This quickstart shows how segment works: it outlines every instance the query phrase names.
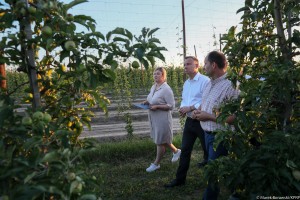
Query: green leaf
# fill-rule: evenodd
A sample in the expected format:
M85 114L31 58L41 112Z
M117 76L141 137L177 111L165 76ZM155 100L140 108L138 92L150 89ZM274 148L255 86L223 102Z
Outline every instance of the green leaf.
M98 32L95 32L92 34L102 39L102 40L106 40L105 39L104 35L100 32L96 31Z
M35 170L34 172L28 175L27 176L24 180L24 182L25 184L31 180L37 173Z
M248 6L244 6L246 7L243 7L237 10L236 14L238 14L240 12L246 11L250 11L250 8Z
M160 29L161 28L155 28L151 30L148 32L148 37L151 37L153 33Z
M139 60L142 60L144 56L145 52L145 49L143 48L139 48L135 51L136 53L136 55Z
M125 42L125 44L128 40L120 37L117 37L113 38L114 43L115 42L119 42L117 41L121 42Z
M75 0L69 3L64 5L64 6L67 10L79 4L86 2L88 2L88 0Z
M109 69L105 69L102 71L103 75L104 75L108 78L114 80L116 78L116 74L114 73L115 72Z
M60 52L60 62L61 62L66 58L70 56L70 51L69 51L64 50Z
M142 60L141 58L141 61L145 68L148 69L149 68L149 64L148 61L143 58Z
M46 154L45 155L42 160L42 162L47 162L58 161L59 159L59 155L56 151L52 151Z
M161 43L159 39L155 38L152 38L148 40L148 43L159 43L160 44Z
M130 32L126 29L118 27L116 28L112 31L111 30L111 34L113 34L122 35L126 37L130 40L132 40L133 36L131 32Z
M106 35L106 40L109 41L112 34L112 31L109 31Z
M83 200L97 200L97 197L93 194L85 194L83 195L78 199Z
M150 61L152 68L155 64L155 60L153 56L146 56L147 60Z
M98 78L98 76L92 72L90 72L89 75L89 86L92 88L96 88L98 85L98 81L99 83Z

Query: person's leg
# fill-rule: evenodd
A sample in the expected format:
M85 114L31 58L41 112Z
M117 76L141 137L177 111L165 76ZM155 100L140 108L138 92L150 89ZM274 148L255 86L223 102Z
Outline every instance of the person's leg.
M194 128L200 123L191 119L187 119L185 123L182 139L181 152L181 154L179 164L177 171L176 176L177 181L181 182L185 182L188 169L189 169L190 163L191 155L193 148L193 146L197 137L196 131L198 131Z
M215 135L205 133L205 139L208 155L208 162L212 161L216 159L221 156L224 156L228 154L226 149L223 144L224 143L220 143L217 148L215 152L213 148L213 147ZM220 190L218 186L219 185L215 185L210 182L209 182L207 187L204 193L203 200L217 200Z
M173 153L177 153L178 149L179 148L176 148L173 144L173 143L169 144L166 144L166 147L170 148Z
M201 145L201 147L203 151L203 161L200 163L204 164L208 162L208 154L205 142L205 135L204 131L201 126L199 122L199 126L197 128L197 137L199 138Z
M154 162L155 165L159 165L160 162L162 158L165 153L165 146L164 144L161 144L157 145L157 153L156 158Z

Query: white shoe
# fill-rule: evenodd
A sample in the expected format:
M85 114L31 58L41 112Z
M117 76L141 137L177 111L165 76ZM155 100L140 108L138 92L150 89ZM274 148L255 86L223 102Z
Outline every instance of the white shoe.
M173 156L171 161L174 162L178 161L178 159L179 159L181 154L181 150L179 149L178 148L177 153L173 153Z
M150 163L152 164L145 170L148 172L152 172L160 168L160 165L155 165L154 163Z

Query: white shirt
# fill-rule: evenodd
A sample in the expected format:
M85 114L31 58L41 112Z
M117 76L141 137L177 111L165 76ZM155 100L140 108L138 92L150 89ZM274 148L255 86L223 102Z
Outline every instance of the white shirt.
M201 104L202 98L202 94L204 90L204 89L210 80L207 76L203 75L198 72L193 79L187 79L184 84L183 86L182 99L180 107L190 106L194 106L197 110Z

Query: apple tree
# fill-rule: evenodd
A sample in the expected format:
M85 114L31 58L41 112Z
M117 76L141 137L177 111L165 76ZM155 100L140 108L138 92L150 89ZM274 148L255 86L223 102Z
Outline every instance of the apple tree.
M222 113L218 119L221 123L229 114L236 114L235 131L226 131L218 133L216 137L218 142L224 141L229 150L229 156L221 158L209 165L206 172L207 178L214 180L219 180L232 191L234 190L241 199L254 199L258 196L274 196L299 195L300 191L300 131L300 64L299 60L300 48L300 4L298 0L245 0L245 6L236 12L243 12L240 22L242 26L240 30L236 27L232 27L222 39L226 40L226 45L222 50L227 54L230 67L230 77L234 84L238 83L241 92L240 97L237 101L223 107Z
M167 49L158 46L159 40L152 35L157 29L149 30L147 37L152 38L147 42L151 44L140 50L139 46L140 41L130 32L123 28L117 28L104 35L96 29L96 21L87 15L72 15L69 10L87 0L75 0L67 4L57 0L6 0L0 3L0 31L1 35L0 50L0 62L10 66L15 66L20 73L26 73L29 79L19 85L28 87L25 92L29 94L23 99L17 99L11 98L16 91L1 89L0 96L0 170L1 198L21 199L45 198L50 199L72 199L76 198L89 199L97 199L94 195L88 193L87 186L92 180L76 168L76 163L82 161L80 157L84 151L92 147L91 143L85 141L77 140L83 129L83 124L90 128L90 121L93 114L90 110L85 109L80 105L84 102L88 107L97 106L106 112L109 101L103 92L104 83L111 82L115 79L114 69L116 69L121 61L126 61L131 58L141 60L140 54L144 55L143 64L154 65L155 58L165 60L160 51ZM14 111L24 102L31 102L32 106L28 108L22 116Z

